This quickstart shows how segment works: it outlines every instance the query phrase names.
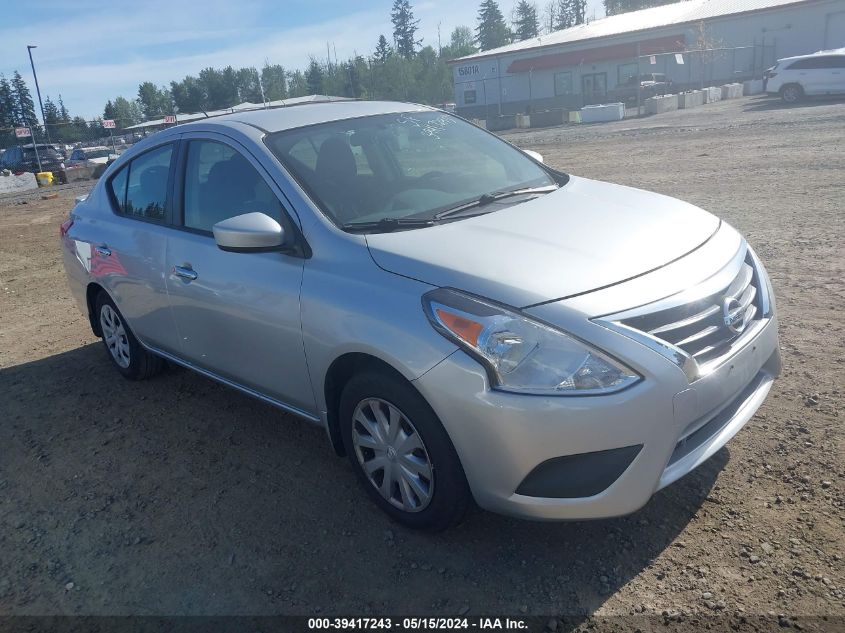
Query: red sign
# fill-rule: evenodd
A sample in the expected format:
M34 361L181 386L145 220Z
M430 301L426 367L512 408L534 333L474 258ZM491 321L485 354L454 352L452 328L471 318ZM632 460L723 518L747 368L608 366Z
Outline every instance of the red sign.
M164 123L167 124L175 124L176 122L176 116L174 115L166 115L164 118Z
M103 122L103 128L114 128L116 127L115 122L114 120L108 119L104 119Z
M17 138L22 138L31 136L31 131L29 127L20 127L15 129L15 134Z

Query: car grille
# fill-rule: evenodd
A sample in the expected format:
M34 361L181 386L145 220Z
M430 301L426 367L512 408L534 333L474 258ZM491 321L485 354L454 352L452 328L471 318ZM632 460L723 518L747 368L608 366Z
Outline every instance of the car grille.
M760 277L753 265L750 255L746 255L738 273L726 287L699 300L661 310L627 318L620 323L662 340L680 349L701 365L720 357L728 351L733 343L763 314L760 305Z

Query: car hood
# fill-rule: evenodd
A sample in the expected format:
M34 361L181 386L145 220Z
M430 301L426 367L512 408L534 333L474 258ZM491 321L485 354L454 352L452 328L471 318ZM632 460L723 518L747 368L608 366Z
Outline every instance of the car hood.
M708 240L719 228L719 219L697 207L673 198L633 188L571 176L569 182L557 191L522 203L504 200L494 204L505 207L487 214L421 229L366 235L368 247L376 264L385 270L441 287L452 287L518 307L564 298L615 284L658 268L692 251Z

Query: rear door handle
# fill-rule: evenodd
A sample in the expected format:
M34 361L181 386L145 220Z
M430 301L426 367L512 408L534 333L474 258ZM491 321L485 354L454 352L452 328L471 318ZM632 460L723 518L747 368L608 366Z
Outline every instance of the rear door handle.
M95 247L95 251L100 255L106 257L111 255L111 250L107 247L104 245L100 245L102 246L97 246Z
M189 267L175 266L173 271L174 275L187 280L192 281L197 279L198 275L193 269Z

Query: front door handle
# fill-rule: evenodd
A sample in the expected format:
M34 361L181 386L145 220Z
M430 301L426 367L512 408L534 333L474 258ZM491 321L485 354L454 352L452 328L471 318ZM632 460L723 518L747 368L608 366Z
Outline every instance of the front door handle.
M192 281L197 279L198 275L193 269L189 267L175 266L173 272L177 276L187 280Z
M100 255L106 257L111 255L111 250L107 247L104 245L100 245L102 246L97 246L95 247L95 251Z

